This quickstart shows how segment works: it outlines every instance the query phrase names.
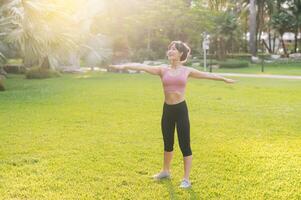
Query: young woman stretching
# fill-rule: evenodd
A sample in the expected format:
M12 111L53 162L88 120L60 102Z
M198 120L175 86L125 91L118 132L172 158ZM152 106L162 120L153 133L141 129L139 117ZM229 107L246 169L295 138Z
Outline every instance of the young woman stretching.
M190 145L190 125L188 111L185 99L185 90L188 77L202 79L206 79L219 80L228 83L234 83L235 81L215 74L203 72L182 65L186 62L190 52L190 48L184 43L180 41L173 41L168 47L167 55L170 63L170 67L156 66L151 66L139 65L135 66L117 65L110 65L111 68L121 70L125 69L134 70L139 70L144 71L153 75L159 75L161 78L165 97L161 122L161 128L163 136L164 146L164 157L163 168L161 172L153 176L154 179L159 180L166 178L170 178L170 165L173 155L173 150L175 126L177 127L178 142L183 156L184 164L184 175L180 185L181 188L189 188L191 185L189 178L192 162L192 153Z

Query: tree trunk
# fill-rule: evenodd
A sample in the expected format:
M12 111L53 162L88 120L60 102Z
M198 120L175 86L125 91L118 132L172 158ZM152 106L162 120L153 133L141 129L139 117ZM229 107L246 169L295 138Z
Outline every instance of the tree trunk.
M273 53L272 50L271 39L271 35L270 28L268 28L268 43L269 49L269 53Z
M30 48L30 45L31 39L29 38L30 39L26 39L24 43L25 43L24 45L23 60L23 64L25 68L28 68L35 67L39 66L40 62L39 64L39 58L36 58L39 56L35 56L33 57L34 54L32 48Z
M244 46L245 52L248 52L248 43L247 39L245 39ZM244 35L245 33L245 38L247 38L248 28L246 25L244 32L245 31L245 32ZM246 22L244 23L248 24L248 19L246 16Z
M50 64L48 56L44 58L42 64L40 66L41 68L46 69L50 69Z
M3 82L3 77L2 79L0 74L0 91L5 91L4 83Z
M297 53L298 43L298 37L300 22L299 23L299 18L301 10L300 11L301 7L301 3L300 0L297 0L295 3L297 8L296 15L296 20L297 18L296 22L297 20L295 35L295 41L294 52Z
M299 40L297 45L300 53L301 53L301 47L300 42L301 40ZM298 33L298 34L301 33L301 28ZM300 48L299 49L299 47L300 47Z
M262 34L261 29L258 34L258 39L256 43L256 44L260 43ZM258 49L258 45L256 45L256 49ZM258 43L258 41L259 41L259 42ZM260 47L259 46L259 48L260 48Z
M288 54L286 48L285 43L283 39L283 34L281 34L281 40L282 46L284 51L285 57L288 57Z
M264 21L263 12L264 3L261 1L256 1L258 10L256 14L256 33L255 35L256 41L255 45L256 43L255 49L257 50L261 40L262 30L262 26L264 25L262 25Z
M294 49L294 53L297 53L298 43L298 28L297 31L295 33L295 40Z
M249 42L250 54L251 52L252 56L256 56L257 51L256 50L256 0L250 0L250 7L249 26L249 31L250 35Z
M267 48L269 53L271 54L272 52L271 48L266 44L265 40L262 40L263 45Z
M217 43L217 56L218 60L225 60L226 58L226 54L225 41L223 37L219 37Z
M272 49L273 53L275 53L275 49L276 43L275 45L276 39L276 34L274 32L273 39L273 45Z
M150 31L151 33L150 28L148 28L147 31L148 31L147 34L147 50L150 50L151 36L151 35Z

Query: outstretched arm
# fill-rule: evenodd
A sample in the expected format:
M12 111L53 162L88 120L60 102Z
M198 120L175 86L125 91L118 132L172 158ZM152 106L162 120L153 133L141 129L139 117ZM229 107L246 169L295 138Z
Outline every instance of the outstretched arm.
M125 65L109 65L109 67L114 69L121 70L131 70L144 71L150 74L155 75L160 75L161 73L161 67L159 66L151 66L143 64L128 65L124 64Z
M201 79L207 79L223 81L227 83L233 83L237 81L230 79L220 76L216 74L206 72L202 72L196 69L192 68L190 68L190 72L189 77Z

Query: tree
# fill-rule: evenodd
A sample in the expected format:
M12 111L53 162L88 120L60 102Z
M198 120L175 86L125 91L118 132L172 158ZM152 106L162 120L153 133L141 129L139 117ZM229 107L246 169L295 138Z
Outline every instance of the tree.
M200 40L200 34L208 28L208 22L207 18L210 18L210 12L201 9L185 0L161 1L163 0L147 0L143 1L139 0L119 0L117 1L106 1L107 7L105 13L102 15L98 16L93 25L95 32L99 32L105 34L109 34L113 41L128 45L127 49L133 54L141 54L143 57L147 52L150 55L156 55L149 57L163 58L166 54L166 46L173 40L182 40L188 43L194 50L199 48Z
M284 52L285 56L288 57L288 53L284 42L283 37L284 33L288 31L294 31L297 23L297 21L292 14L288 13L287 10L281 9L280 10L272 16L271 23L272 27L278 31L280 35L280 38L281 42Z
M98 1L94 0L85 1L81 0L67 2L69 1L49 0L12 0L4 3L0 10L1 21L0 28L1 32L0 35L3 35L7 41L18 44L23 54L24 67L41 66L47 60L49 60L51 69L62 65L70 63L79 66L79 57L80 49L85 48L89 49L86 43L91 36L90 31L93 16L97 14L99 10L95 5L98 5Z
M213 38L215 45L215 50L217 54L217 59L222 60L226 59L226 54L229 52L233 51L232 46L233 48L233 43L236 30L238 26L237 19L237 17L233 11L228 11L226 12L220 13L216 16L215 17L215 25L213 30L211 34Z
M289 5L289 10L293 15L295 19L295 27L293 31L295 35L295 41L294 48L294 52L297 52L298 44L298 36L301 25L301 0L288 0L287 4Z
M2 6L1 11L3 21L6 23L4 28L3 34L9 42L17 43L19 46L23 54L24 67L40 66L44 61L44 59L49 58L53 67L55 67L55 63L60 59L66 58L73 49L77 48L76 40L78 36L71 32L74 32L68 23L72 23L72 19L67 15L62 12L54 5L46 1L39 2L32 0L13 0Z

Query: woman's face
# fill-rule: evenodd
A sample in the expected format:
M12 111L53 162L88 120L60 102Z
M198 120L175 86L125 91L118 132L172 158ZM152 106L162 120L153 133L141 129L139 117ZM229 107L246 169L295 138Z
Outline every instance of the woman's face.
M176 48L175 44L173 44L167 52L168 61L169 60L173 60L180 61L180 59L183 53L180 53Z

